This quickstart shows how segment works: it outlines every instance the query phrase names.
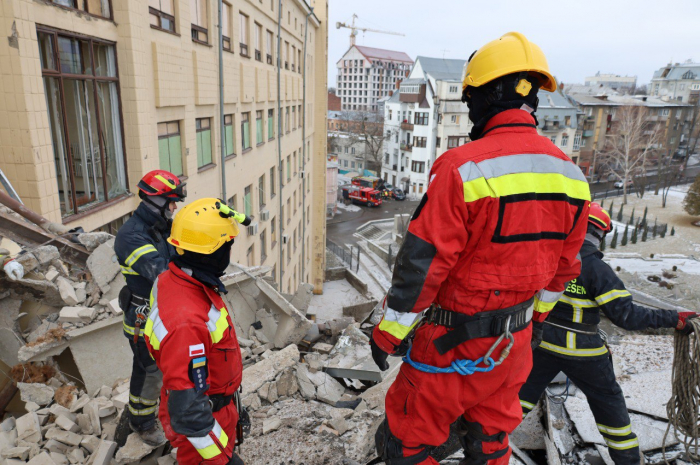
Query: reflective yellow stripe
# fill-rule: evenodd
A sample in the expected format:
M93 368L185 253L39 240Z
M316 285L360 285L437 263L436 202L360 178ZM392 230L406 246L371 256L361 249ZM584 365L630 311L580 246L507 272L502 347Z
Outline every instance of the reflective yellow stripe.
M132 415L139 416L144 416L148 415L153 414L156 412L157 407L155 406L144 409L134 409L133 407L129 406L129 410Z
M494 198L526 193L562 193L571 198L586 200L590 200L590 192L587 182L572 179L562 174L556 173L514 173L488 179L482 177L464 182L463 187L465 202L470 202L489 197Z
M130 267L121 266L121 270L122 274L127 275L140 275Z
M379 329L388 333L400 340L402 340L409 334L422 318L422 313L410 313L398 312L388 307L379 325Z
M144 255L149 253L156 252L157 254L157 250L152 244L148 244L134 250L127 258L125 261L125 265L129 267L133 266L140 257Z
M631 424L624 427L615 428L600 424L597 423L597 426L600 432L610 435L619 436L625 436L631 434L632 432Z
M610 439L604 437L605 441L609 448L620 450L625 450L634 448L639 446L638 438L634 438L629 440L623 441L614 441Z
M576 333L571 331L567 331L567 349L576 349L576 337L577 337ZM574 311L573 316L573 322L577 323L581 323L583 318L583 313L581 307L574 307L573 310Z
M172 189L176 189L176 185L172 182L160 175L155 175L154 177Z
M547 313L551 311L554 307L556 304L556 302L541 302L537 296L535 296L534 303L534 311L536 312L543 313Z
M594 219L598 221L603 225L607 225L609 220L607 220L607 221L597 217L589 213L589 217Z
M222 451L209 434L203 437L186 437L202 457L205 461L211 459L222 453ZM214 426L210 433L214 435L220 443L223 448L227 447L229 440L228 436L216 420Z
M608 352L607 348L604 346L599 348L585 349L570 349L565 347L561 347L544 341L540 344L540 348L564 355L587 357L593 356L602 355Z
M155 400L151 400L136 396L135 396L131 394L129 396L130 401L136 403L140 403L149 406L154 405L157 403L157 399Z
M155 350L160 350L160 346L164 339L167 335L168 331L159 316L159 308L155 306L150 313L143 331L143 335L148 338L149 345Z
M613 300L624 297L631 296L631 294L626 290L613 290L594 298L599 305L603 305Z
M526 408L530 410L532 410L535 406L534 404L527 402L521 399L520 398L520 403L521 407Z
M213 343L219 343L223 337L225 331L229 326L227 318L228 313L225 307L220 310L218 310L212 305L209 311L209 320L207 324Z
M559 301L570 305L575 306L582 308L594 308L599 306L595 301L584 299L579 299L570 297L564 294Z

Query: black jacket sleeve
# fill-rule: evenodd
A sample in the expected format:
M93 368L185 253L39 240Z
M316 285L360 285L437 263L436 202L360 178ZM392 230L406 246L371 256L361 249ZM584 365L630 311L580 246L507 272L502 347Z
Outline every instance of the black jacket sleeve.
M146 235L136 231L130 233L126 233L117 238L115 245L115 251L119 259L120 264L125 273L135 273L153 283L159 274L166 270L168 266L168 260L160 254L150 238Z
M615 325L628 330L641 330L651 328L675 328L678 321L677 312L670 310L661 310L649 308L634 304L631 294L626 289L624 284L610 267L610 266L601 260L596 258L593 265L592 282L589 291L603 312Z

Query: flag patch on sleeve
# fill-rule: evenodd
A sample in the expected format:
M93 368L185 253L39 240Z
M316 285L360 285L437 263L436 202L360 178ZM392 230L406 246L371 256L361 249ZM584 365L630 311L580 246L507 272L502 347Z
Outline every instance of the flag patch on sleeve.
M202 356L206 354L205 353L204 344L200 343L201 344L191 345L189 347L189 356L192 357Z

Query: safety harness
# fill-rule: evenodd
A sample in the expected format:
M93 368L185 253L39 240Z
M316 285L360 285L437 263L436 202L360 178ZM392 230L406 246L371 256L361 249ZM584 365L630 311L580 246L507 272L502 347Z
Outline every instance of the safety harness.
M502 363L507 357L514 343L513 333L523 330L528 326L532 318L534 297L527 301L512 307L493 311L481 312L471 315L467 315L445 309L433 304L427 312L423 323L444 326L452 330L433 341L439 353L443 355L461 344L472 339L491 337L497 337L497 339L484 356L474 360L454 360L449 367L437 367L414 361L410 356L410 348L402 360L416 369L428 373L458 373L462 375L470 375L476 372L489 372ZM498 361L490 357L504 339L508 339L508 344L502 350Z

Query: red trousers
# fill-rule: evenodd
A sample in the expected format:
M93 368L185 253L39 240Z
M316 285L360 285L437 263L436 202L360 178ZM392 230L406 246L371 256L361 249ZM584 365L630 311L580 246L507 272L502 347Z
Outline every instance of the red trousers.
M172 430L167 405L167 400L164 394L162 394L159 411L159 417L166 437L171 444L173 448L177 448L177 462L182 465L194 465L198 464L217 465L225 465L229 462L229 458L222 454L212 459L205 461L200 454L184 435L179 434ZM229 439L229 451L236 441L236 428L238 420L238 412L233 401L229 405L215 413L213 415L227 435Z
M401 441L404 458L421 453L425 446L439 446L448 439L450 425L462 415L467 421L481 424L484 434L491 435L506 433L503 442L482 442L482 453L489 454L508 447L508 435L521 423L522 411L519 401L519 389L525 382L532 367L531 330L531 326L514 334L515 343L504 362L488 373L479 372L466 376L457 373L445 374L422 373L405 362L386 396L386 416L391 433ZM445 334L447 330L444 326L425 325L416 332L410 357L415 361L439 367L448 367L453 360L466 359L475 360L484 356L496 338L473 339L462 344L444 355L438 353L432 341ZM488 465L507 465L511 454L509 450L502 458L488 460ZM503 340L491 357L497 361L508 340ZM420 464L438 464L430 456Z

